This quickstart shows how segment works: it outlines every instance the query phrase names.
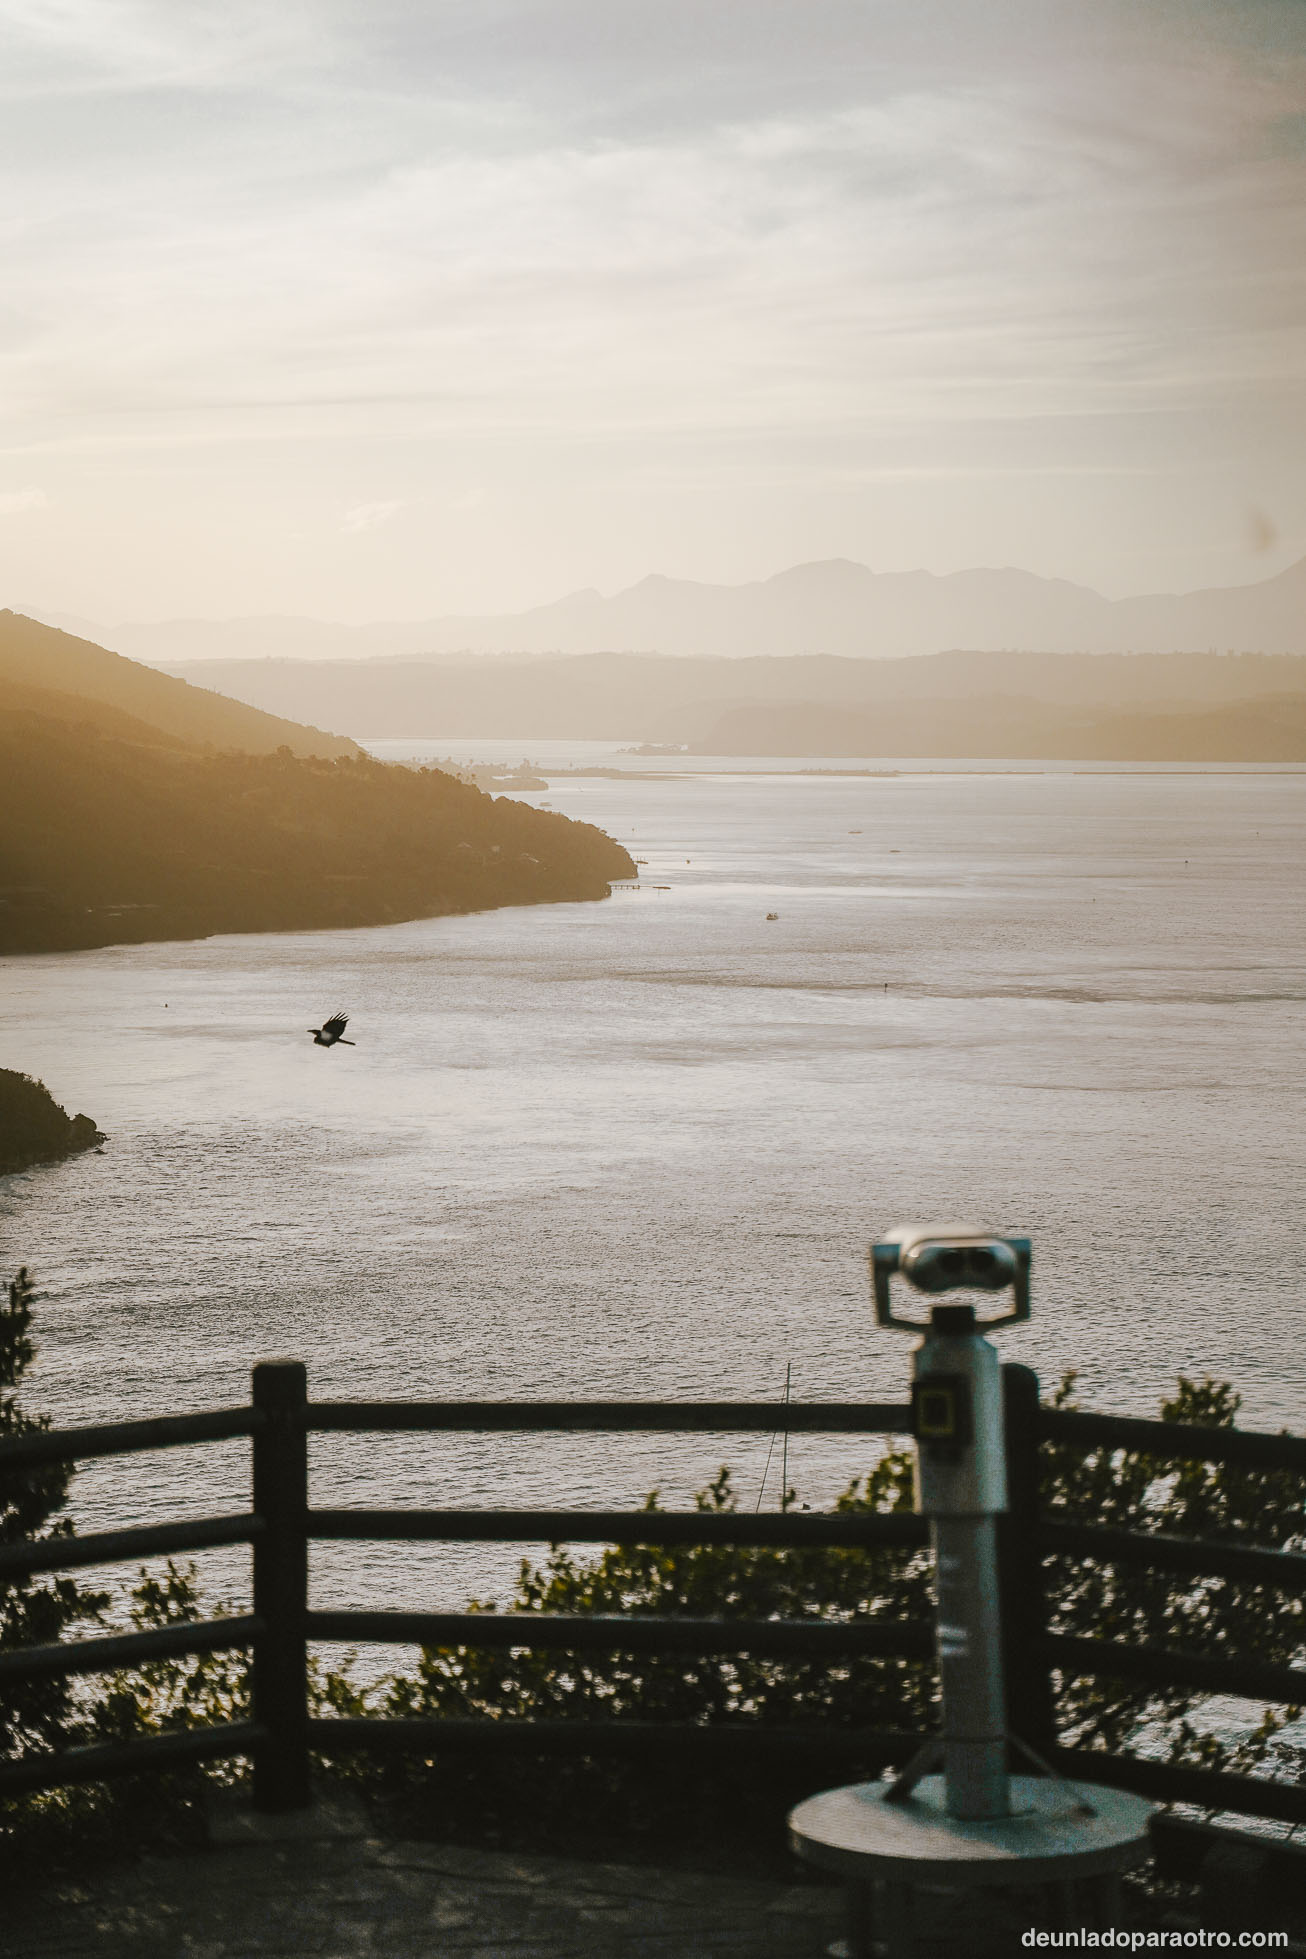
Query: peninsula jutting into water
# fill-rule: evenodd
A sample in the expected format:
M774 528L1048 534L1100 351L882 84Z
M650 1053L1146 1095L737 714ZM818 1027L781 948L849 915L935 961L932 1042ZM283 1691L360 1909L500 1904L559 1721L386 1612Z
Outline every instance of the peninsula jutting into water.
M107 1141L92 1119L81 1112L70 1118L42 1083L14 1070L0 1068L0 1177L41 1164L58 1162Z
M0 756L8 807L0 877L0 953L28 953L236 932L370 925L510 905L606 897L611 879L635 874L627 852L590 824L493 796L437 770L397 768L368 757L352 741L286 722L159 675L86 642L8 613L0 616Z

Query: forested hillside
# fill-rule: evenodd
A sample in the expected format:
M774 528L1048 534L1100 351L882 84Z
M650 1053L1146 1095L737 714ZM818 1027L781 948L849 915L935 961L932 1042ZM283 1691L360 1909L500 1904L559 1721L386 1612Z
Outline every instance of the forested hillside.
M0 611L0 715L27 705L47 713L51 706L23 698L34 692L64 696L66 703L53 711L66 715L69 696L79 704L78 718L105 726L114 715L128 716L154 731L149 739L169 738L196 745L268 753L285 744L296 754L331 756L359 753L356 742L296 721L285 719L154 670L96 644L10 611Z
M206 751L125 739L38 713L19 710L0 719L0 769L5 809L0 841L0 953L54 950L219 933L366 925L515 904L603 897L611 878L635 874L628 853L595 827L490 795L437 771L415 771L350 756L328 759Z

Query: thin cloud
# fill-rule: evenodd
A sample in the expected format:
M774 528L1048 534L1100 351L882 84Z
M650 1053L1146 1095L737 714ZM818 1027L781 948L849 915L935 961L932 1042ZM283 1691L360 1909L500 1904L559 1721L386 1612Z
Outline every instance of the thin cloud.
M1128 482L1183 470L1187 510L1173 515L1174 552L1208 583L1214 538L1231 574L1246 564L1236 520L1248 483L1285 526L1299 500L1306 385L1306 11L1294 0L1023 0L763 0L704 8L699 0L428 0L288 0L276 9L237 0L219 16L189 0L15 0L0 28L7 306L0 312L0 389L10 403L8 469L41 474L67 514L114 472L113 533L92 523L56 567L103 558L106 576L158 579L161 554L142 547L129 575L121 538L174 533L176 579L203 577L215 525L237 531L269 594L320 578L356 592L386 576L385 604L440 609L432 579L617 584L629 569L766 572L798 552L968 563L980 549L1024 562L1059 527L1059 567L1090 581L1125 576L1147 528L1170 520ZM1117 475L1122 498L1034 503L1002 488L1015 472ZM442 557L416 524L393 527L385 553L329 552L330 537L381 530L406 503L455 515ZM907 476L959 486L946 522L939 503L850 502L847 486ZM287 520L319 543L288 558L267 542ZM355 484L380 479L395 497L354 502ZM458 500L468 481L485 484L486 509ZM758 487L745 516L740 478Z
M48 507L50 500L45 491L39 488L28 487L20 490L0 494L0 515L9 515L28 510Z
M386 525L403 506L403 500L390 500L355 504L346 511L340 525L342 532L357 533L375 531Z

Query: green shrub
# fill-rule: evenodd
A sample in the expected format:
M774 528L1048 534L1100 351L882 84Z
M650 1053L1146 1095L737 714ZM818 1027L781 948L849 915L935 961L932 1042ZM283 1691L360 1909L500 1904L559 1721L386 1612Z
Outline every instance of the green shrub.
M415 1677L393 1677L381 1698L385 1713L611 1719L851 1724L865 1728L917 1728L927 1723L933 1691L932 1668L920 1661L855 1657L834 1662L816 1658L708 1657L518 1649L508 1653L463 1647L424 1650ZM833 1621L899 1619L925 1624L929 1609L929 1558L923 1550L790 1549L714 1546L610 1549L584 1561L555 1546L541 1569L524 1561L511 1609L525 1615L610 1613ZM892 1454L841 1496L835 1508L842 1513L911 1510L911 1464L903 1454ZM727 1468L695 1500L697 1510L719 1514L739 1507ZM655 1493L645 1508L659 1508Z
M1136 1451L1043 1445L1042 1499L1048 1519L1299 1551L1306 1543L1303 1479L1296 1474L1173 1459ZM1306 1600L1286 1589L1218 1578L1200 1578L1080 1556L1056 1556L1045 1561L1050 1631L1223 1657L1254 1654L1260 1661L1292 1665L1306 1655ZM1301 1754L1270 1746L1284 1726L1299 1719L1300 1709L1266 1710L1258 1726L1238 1742L1224 1742L1195 1728L1191 1717L1206 1697L1190 1688L1158 1689L1138 1681L1091 1676L1058 1677L1058 1714L1064 1741L1119 1750L1144 1737L1172 1759L1238 1770L1269 1760L1301 1779ZM1228 1384L1179 1378L1177 1395L1160 1407L1163 1422L1231 1429L1242 1401ZM1052 1406L1073 1406L1073 1375L1066 1375L1052 1399Z
M109 1602L107 1593L83 1590L67 1576L0 1578L0 1651L54 1643L79 1622L98 1619ZM85 1728L70 1681L48 1678L0 1685L0 1762L55 1749L82 1735ZM51 1521L66 1501L72 1471L66 1464L15 1470L0 1468L0 1546L70 1536L74 1527L67 1518ZM0 1294L0 1440L10 1440L49 1428L49 1418L26 1414L16 1392L36 1352L30 1331L36 1287L24 1267Z
M97 1741L127 1741L165 1732L224 1724L249 1718L251 1662L247 1650L231 1650L166 1658L105 1675L87 1719ZM143 1570L131 1594L130 1620L135 1630L144 1632L196 1621L209 1615L202 1607L193 1563L182 1567L168 1559L161 1578ZM203 1771L209 1774L230 1775L227 1765L218 1763ZM224 1616L230 1608L219 1605L216 1616Z
M127 1741L161 1733L242 1722L252 1718L252 1658L247 1648L164 1658L107 1675L86 1720L96 1741ZM131 1594L130 1621L137 1631L148 1631L234 1614L236 1608L225 1602L210 1607L203 1601L193 1561L182 1565L169 1558L158 1576L143 1569ZM343 1674L332 1672L310 1655L308 1667L309 1709L313 1715L362 1713L365 1697ZM225 1781L239 1780L244 1772L238 1763L220 1762L204 1765L198 1773Z
M890 1659L811 1660L484 1649L470 1646L427 1648L414 1675L393 1676L373 1698L377 1712L396 1715L807 1723L896 1731L928 1731L937 1721L937 1686L931 1665ZM899 1619L928 1627L932 1606L928 1557L909 1550L758 1550L715 1547L610 1550L582 1559L556 1546L541 1566L524 1561L510 1609L531 1618L548 1612L673 1614L784 1619ZM1127 1529L1299 1548L1304 1528L1301 1479L1290 1474L1175 1461L1139 1452L1044 1445L1042 1493L1045 1516ZM1293 1664L1306 1649L1306 1602L1272 1588L1056 1555L1043 1561L1051 1630L1207 1654L1255 1652L1261 1659ZM1073 1676L1056 1679L1059 1728L1066 1743L1113 1749L1141 1746L1177 1761L1303 1779L1303 1754L1280 1739L1299 1709L1267 1709L1227 1739L1202 1726L1206 1697L1189 1688L1157 1689L1136 1680ZM596 1814L629 1813L635 1791L643 1814L673 1811L689 1778L660 1767L568 1763L526 1771L515 1759L440 1768L432 1787L449 1776L519 1830L530 1802L586 1801ZM900 1511L911 1508L911 1457L895 1449L838 1500L839 1510ZM1240 1402L1227 1385L1182 1380L1161 1416L1176 1425L1232 1426ZM692 1779L697 1802L750 1811L750 1771L715 1770ZM715 1513L738 1506L725 1468L696 1504ZM1051 1399L1057 1407L1073 1406L1073 1376L1066 1376Z

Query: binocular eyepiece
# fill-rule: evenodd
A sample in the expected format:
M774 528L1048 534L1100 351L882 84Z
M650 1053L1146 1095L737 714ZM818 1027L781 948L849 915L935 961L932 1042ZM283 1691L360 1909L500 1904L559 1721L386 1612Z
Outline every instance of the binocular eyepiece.
M1005 1240L992 1239L970 1242L944 1241L929 1238L912 1243L900 1252L898 1268L919 1291L938 1293L962 1287L984 1290L1001 1290L1012 1284L1016 1273L1016 1256Z
M1028 1238L995 1236L970 1225L902 1226L871 1247L871 1267L878 1324L919 1329L921 1323L894 1315L890 1297L890 1277L898 1271L920 1292L938 1294L960 1289L1013 1292L1013 1305L1010 1313L984 1322L991 1327L1028 1318L1031 1244Z

